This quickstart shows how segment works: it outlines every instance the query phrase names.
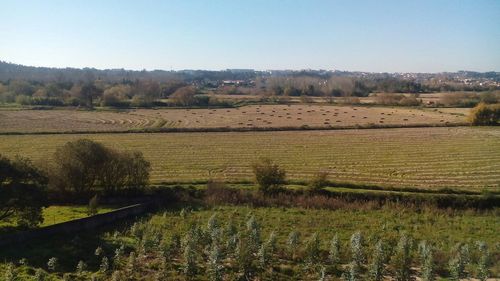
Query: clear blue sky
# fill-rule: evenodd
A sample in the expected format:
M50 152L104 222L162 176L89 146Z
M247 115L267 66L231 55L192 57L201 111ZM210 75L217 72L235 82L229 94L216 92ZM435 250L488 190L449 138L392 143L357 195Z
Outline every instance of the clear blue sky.
M267 69L331 69L385 72L434 72L463 70L500 71L500 0L407 0L336 1L332 0L196 0L161 1L139 0L135 1L77 0L42 1L0 0L0 60L34 66L145 69L211 69L242 68Z

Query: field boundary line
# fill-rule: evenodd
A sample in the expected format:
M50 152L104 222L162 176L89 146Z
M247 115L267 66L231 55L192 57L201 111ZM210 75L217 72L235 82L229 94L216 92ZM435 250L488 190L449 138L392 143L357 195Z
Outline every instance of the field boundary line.
M103 130L93 131L50 131L28 132L0 132L0 135L42 135L77 134L131 134L136 133L140 134L147 133L201 133L205 132L209 133L226 132L262 132L285 131L322 131L345 130L368 129L388 129L411 128L459 127L469 127L470 123L459 122L461 123L435 124L420 124L398 125L384 125L372 124L364 125L342 126L300 126L278 127L224 127L202 128L180 128L176 127L160 128L151 128L122 130L113 130L107 131Z

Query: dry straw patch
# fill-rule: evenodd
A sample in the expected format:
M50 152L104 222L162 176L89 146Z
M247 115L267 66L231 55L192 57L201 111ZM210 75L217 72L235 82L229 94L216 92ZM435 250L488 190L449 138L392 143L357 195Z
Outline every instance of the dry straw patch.
M238 108L210 109L140 109L121 112L105 111L49 110L33 110L1 111L0 126L0 132L32 132L103 131L120 131L137 129L176 128L249 128L256 127L260 128L295 127L305 126L316 127L330 127L384 125L400 125L404 126L421 125L439 125L459 123L465 122L465 117L450 109L437 111L425 109L394 107L365 107L343 106L313 105L256 105Z

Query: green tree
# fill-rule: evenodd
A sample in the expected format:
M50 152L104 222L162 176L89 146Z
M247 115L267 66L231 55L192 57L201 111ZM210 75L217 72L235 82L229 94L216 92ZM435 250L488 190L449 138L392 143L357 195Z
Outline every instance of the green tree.
M103 165L99 179L99 184L107 194L111 194L115 193L124 188L133 188L135 189L144 187L148 184L151 167L150 163L144 158L142 153L137 151L133 152L129 152L127 151L121 152L107 148L107 153L108 155L107 160Z
M328 172L326 171L320 171L316 173L310 183L310 186L313 191L318 191L322 189L328 185Z
M101 101L101 106L113 106L117 107L126 105L125 100L127 100L131 98L131 87L128 85L123 85L119 85L113 86L106 89L103 93Z
M46 190L47 179L43 173L39 170L27 159L18 157L13 160L11 160L0 155L0 220L15 218L18 225L26 227L34 227L43 222L42 209L47 205Z
M170 96L170 99L173 104L184 106L189 106L194 105L196 101L195 96L196 92L194 88L190 86L186 86L178 89Z
M8 88L9 90L17 95L22 95L31 96L35 92L35 88L33 85L26 81L18 80L14 80L9 83Z
M286 177L286 173L284 169L280 168L279 165L273 162L268 158L261 158L259 162L255 163L252 168L254 173L256 183L258 184L260 190L265 193L271 193L276 191L280 189L285 182Z
M86 139L81 139L75 141L66 143L63 147L58 148L54 154L53 165L50 170L50 177L51 185L60 190L64 190L68 189L75 192L80 193L87 191L98 185L99 178L104 167L105 163L109 161L109 157L107 149L102 144Z
M500 104L496 104L488 105L484 103L480 103L470 111L469 120L473 125L498 125L500 122Z
M395 272L395 281L407 281L411 280L411 261L412 240L410 237L403 233L400 238L399 242L398 242L395 254L392 258L392 262Z
M97 194L90 199L87 210L87 215L92 216L97 214L98 212L98 199Z
M50 185L55 188L61 190L66 190L78 193L83 193L94 190L102 189L105 193L115 193L125 188L141 188L148 184L151 167L149 162L144 159L142 153L138 152L120 152L107 147L99 143L86 139L80 139L80 140L69 142L55 151L53 164L49 168Z
M94 107L93 106L94 99L100 97L102 94L102 90L98 87L97 87L95 82L87 82L82 85L79 92L77 94L78 98L85 102L86 106L90 108Z
M304 251L305 255L306 264L310 266L311 266L318 262L320 258L320 251L321 253L320 246L320 242L318 234L316 233L317 232L313 233L311 237L307 240Z
M477 246L479 251L478 268L477 278L482 281L486 281L488 278L490 274L489 270L490 262L490 255L487 244L485 242L481 241L477 241L476 244Z
M424 281L434 281L435 279L435 268L434 253L433 246L426 241L422 241L419 245L418 249L419 249L420 260L421 268L421 279Z
M382 240L379 240L376 245L373 254L371 262L369 265L369 274L370 280L375 281L382 281L383 279L385 269L384 267L385 253L385 249L384 244Z

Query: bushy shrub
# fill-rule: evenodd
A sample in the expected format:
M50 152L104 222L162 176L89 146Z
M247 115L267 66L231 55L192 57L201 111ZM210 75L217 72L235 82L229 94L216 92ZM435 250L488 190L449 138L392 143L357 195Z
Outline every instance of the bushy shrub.
M422 100L417 98L415 95L411 95L409 96L404 96L400 101L399 99L398 105L405 106L418 106L422 104Z
M333 266L337 266L340 261L340 242L337 234L335 234L330 242L329 255L329 257L328 255L330 261Z
M195 273L197 272L196 257L195 249L193 244L196 243L192 240L193 236L188 236L186 244L184 248L183 255L184 260L183 263L183 272L188 278L192 277L197 274Z
M310 183L310 186L313 191L318 191L322 189L328 185L328 172L326 171L320 171L316 173Z
M135 107L149 107L153 106L153 101L150 100L141 95L134 95L130 103L130 106Z
M395 254L392 258L392 263L394 270L394 276L396 281L411 281L411 260L412 240L409 236L403 233L400 238L397 246Z
M339 97L337 100L337 101L339 104L352 105L357 105L361 104L361 101L359 97L354 97L350 96L348 97Z
M269 264L270 260L270 255L269 250L270 252L269 246L265 243L263 243L260 247L258 251L257 255L261 269L261 270L265 271L267 268Z
M49 173L50 185L59 190L67 190L79 193L102 189L107 193L113 194L126 188L138 188L146 186L151 168L150 163L144 159L142 153L138 152L122 152L114 150L94 141L85 139L81 139L76 141L66 143L63 147L58 148L54 154L54 159L53 163L49 168Z
M235 255L236 264L242 277L247 280L251 280L251 278L255 275L256 271L253 263L255 250L255 245L254 238L252 238L250 233L246 232L242 232L239 237L237 247L236 246L234 257Z
M105 274L106 274L109 269L109 261L107 257L103 257L101 260L100 266L99 267L99 271Z
M122 244L117 248L115 249L115 253L113 259L113 265L115 266L121 263L123 254L124 254L125 250L125 246Z
M202 106L206 106L210 105L211 101L211 97L210 97L206 95L195 95L193 105Z
M15 102L21 105L31 105L32 99L30 96L23 95L19 95L15 97Z
M498 125L500 122L500 104L494 104L488 105L484 103L481 103L474 107L471 111L469 115L469 120L471 124L476 125Z
M16 97L13 93L9 92L2 92L4 93L0 93L0 103L14 103L16 101Z
M489 277L490 273L489 271L490 261L490 254L486 243L482 241L478 241L476 244L479 252L478 267L478 271L477 278L482 281L486 281Z
M351 253L352 261L356 263L359 267L360 266L364 263L366 258L365 256L363 242L364 244L364 239L361 232L357 230L351 237L350 241Z
M388 93L384 93L382 94L375 94L373 97L374 101L376 104L387 105L395 105L399 104L400 100L404 98L404 95L400 94Z
M465 93L457 92L459 93L452 93L442 94L442 95L439 100L439 103L449 107L471 107L475 106L480 102L480 98L479 96L475 94Z
M348 264L347 269L342 275L342 278L346 281L361 281L361 270L360 266L356 261L352 261L352 262Z
M208 265L208 271L209 277L211 281L222 281L223 279L223 271L224 267L222 261L222 253L218 245L217 244L213 244L209 254Z
M416 106L421 105L422 101L421 99L418 99L416 95L409 95L390 93L381 93L383 94L378 94L374 95L374 103L382 105L390 105L411 106Z
M196 99L195 97L196 93L196 89L191 86L187 86L179 88L178 88L169 98L172 104L176 105L185 106L189 106L197 104L196 103ZM208 99L207 102L208 104Z
M53 272L57 270L58 266L58 259L54 257L53 257L49 259L47 263L47 268L51 271Z
M385 267L384 263L385 259L385 250L383 240L379 240L376 245L374 251L372 255L372 260L369 266L369 276L371 281L382 281L384 276L385 271Z
M13 264L8 264L4 273L4 280L7 281L17 281L17 274L16 269Z
M319 237L317 233L313 233L312 235L306 242L304 253L305 253L305 259L306 263L310 266L318 262L318 261L320 257L320 242Z
M254 216L251 216L247 222L246 224L249 241L249 245L253 253L256 253L260 247L261 243L260 225L259 224L256 220Z
M18 157L13 160L7 158L0 155L0 221L6 219L14 219L20 227L35 227L43 222L43 217L42 208L47 205L47 197L46 186L47 180L46 176L27 159Z
M325 281L327 280L326 267L322 266L321 267L320 272L320 276L318 280L319 281Z
M101 106L116 107L124 107L128 106L128 104L117 96L117 95L112 93L108 93L105 91L101 99L100 104ZM137 99L136 102L134 106L137 106Z
M277 247L277 239L276 232L274 231L272 231L269 236L268 240L266 242L267 245L271 254L273 254Z
M30 105L50 106L63 106L64 104L63 100L58 98L46 97L32 97L30 101Z
M43 269L39 268L38 269L37 268L35 272L34 279L36 281L45 281L47 278L47 274Z
M77 265L76 270L77 274L82 275L85 271L87 268L87 264L84 262L80 260Z
M435 279L435 268L434 253L433 249L431 245L425 241L422 241L419 245L419 249L421 269L421 279L424 281L434 281Z
M98 198L96 194L95 196L90 199L87 210L87 215L90 216L96 215L98 212Z
M287 241L287 246L288 250L292 257L293 260L295 257L299 243L300 236L299 232L295 231L291 231L289 235Z
M259 162L255 163L252 168L255 176L255 180L258 185L260 190L264 193L272 193L278 191L285 182L286 174L285 170L283 169L277 164L273 162L268 158L262 158Z

